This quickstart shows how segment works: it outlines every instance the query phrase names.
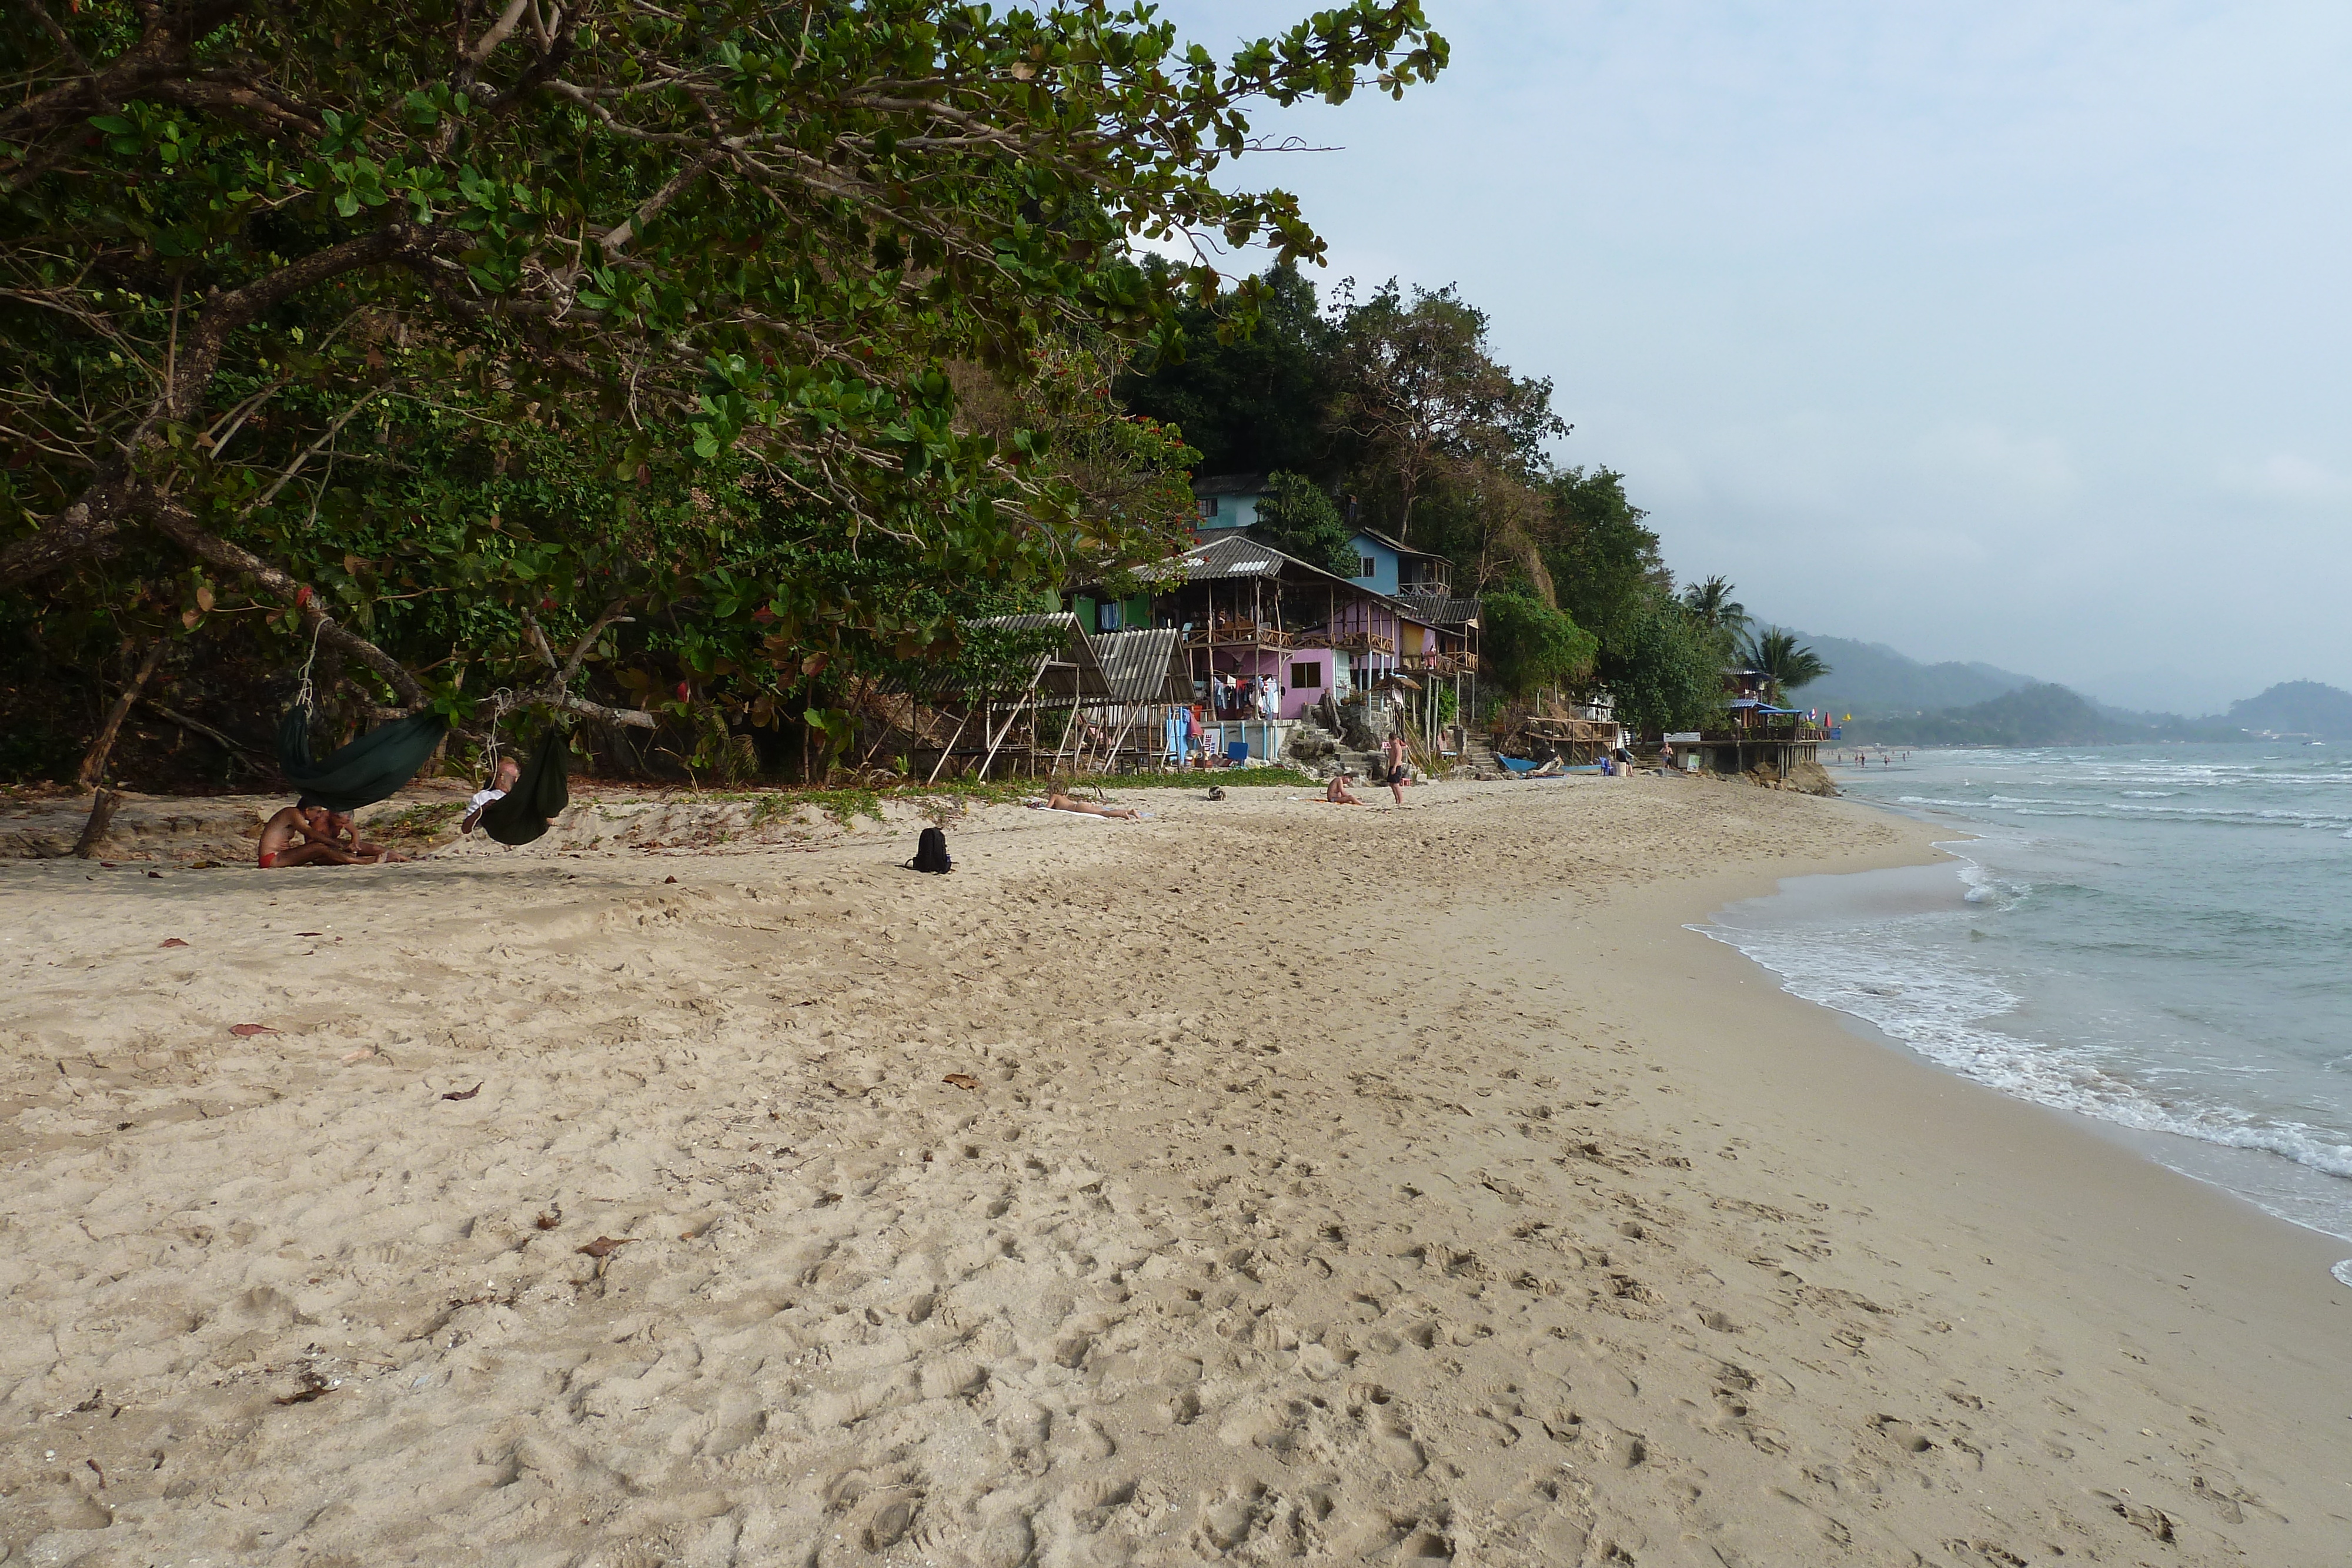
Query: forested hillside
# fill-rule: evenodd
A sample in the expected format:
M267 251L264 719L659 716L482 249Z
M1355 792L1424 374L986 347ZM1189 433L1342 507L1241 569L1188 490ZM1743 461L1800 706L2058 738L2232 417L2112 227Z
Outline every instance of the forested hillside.
M1882 644L1811 634L1807 642L1832 664L1832 674L1805 690L1805 703L1860 717L1957 707L1979 703L2034 684L2033 678L1979 663L1922 663Z
M2227 723L2244 729L2308 736L2335 742L2352 743L2352 693L2317 682L2299 681L2276 685L2258 695L2234 704L2227 715Z

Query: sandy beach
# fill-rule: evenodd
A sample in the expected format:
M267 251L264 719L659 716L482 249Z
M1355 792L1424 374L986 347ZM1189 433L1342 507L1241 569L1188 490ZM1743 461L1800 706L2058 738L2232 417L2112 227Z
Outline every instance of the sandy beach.
M1858 804L1678 779L1417 788L1407 810L1328 808L1295 789L1134 792L1151 821L1116 824L992 806L954 825L955 875L910 874L911 826L715 843L684 820L628 841L576 825L520 852L471 842L417 866L268 873L61 860L1 861L0 1563L980 1564L1321 1561L1579 1564L2333 1564L2352 1542L2352 1292L2326 1272L2347 1249L1854 1033L1686 925L1784 877L1932 860L1927 830Z

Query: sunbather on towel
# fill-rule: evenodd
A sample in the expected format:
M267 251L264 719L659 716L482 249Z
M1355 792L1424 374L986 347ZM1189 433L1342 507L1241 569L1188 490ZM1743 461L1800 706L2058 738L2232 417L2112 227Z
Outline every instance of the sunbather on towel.
M498 762L488 787L476 793L469 800L467 811L460 822L461 832L468 834L473 831L487 807L502 798L513 788L520 777L520 766L510 757Z
M1052 810L1109 819L1136 820L1140 816L1137 810L1097 805L1078 800L1056 789L1043 801L1030 800L1024 803L1034 809Z
M265 822L257 848L257 863L262 869L316 864L352 864L357 859L331 843L324 809L299 805L283 808Z
M1349 789L1348 785L1352 776L1343 771L1337 774L1328 782L1324 800L1328 803L1361 805L1365 803Z

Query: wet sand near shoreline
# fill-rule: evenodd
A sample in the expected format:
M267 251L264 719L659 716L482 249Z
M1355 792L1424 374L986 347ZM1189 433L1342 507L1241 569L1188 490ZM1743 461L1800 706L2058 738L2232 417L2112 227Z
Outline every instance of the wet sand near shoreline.
M1699 780L1582 779L1412 789L1408 810L1324 807L1297 789L1134 793L1140 824L985 808L953 831L954 876L904 873L912 831L690 855L467 847L418 866L273 873L1 863L0 1116L0 1563L972 1563L1443 1561L1507 1563L2324 1563L2352 1536L2352 1292L2326 1273L2340 1247L1851 1033L1685 924L1785 876L1931 859L1927 830L1861 806Z

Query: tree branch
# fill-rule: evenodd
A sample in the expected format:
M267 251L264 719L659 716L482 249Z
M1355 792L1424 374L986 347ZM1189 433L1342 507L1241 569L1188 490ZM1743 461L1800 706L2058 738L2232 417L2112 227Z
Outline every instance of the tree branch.
M152 520L158 530L192 554L226 571L242 573L254 579L262 588L294 607L304 625L320 641L349 654L380 674L411 707L423 707L428 699L421 685L400 662L370 641L349 630L323 611L320 595L244 548L205 530L186 507L166 497L161 501Z

